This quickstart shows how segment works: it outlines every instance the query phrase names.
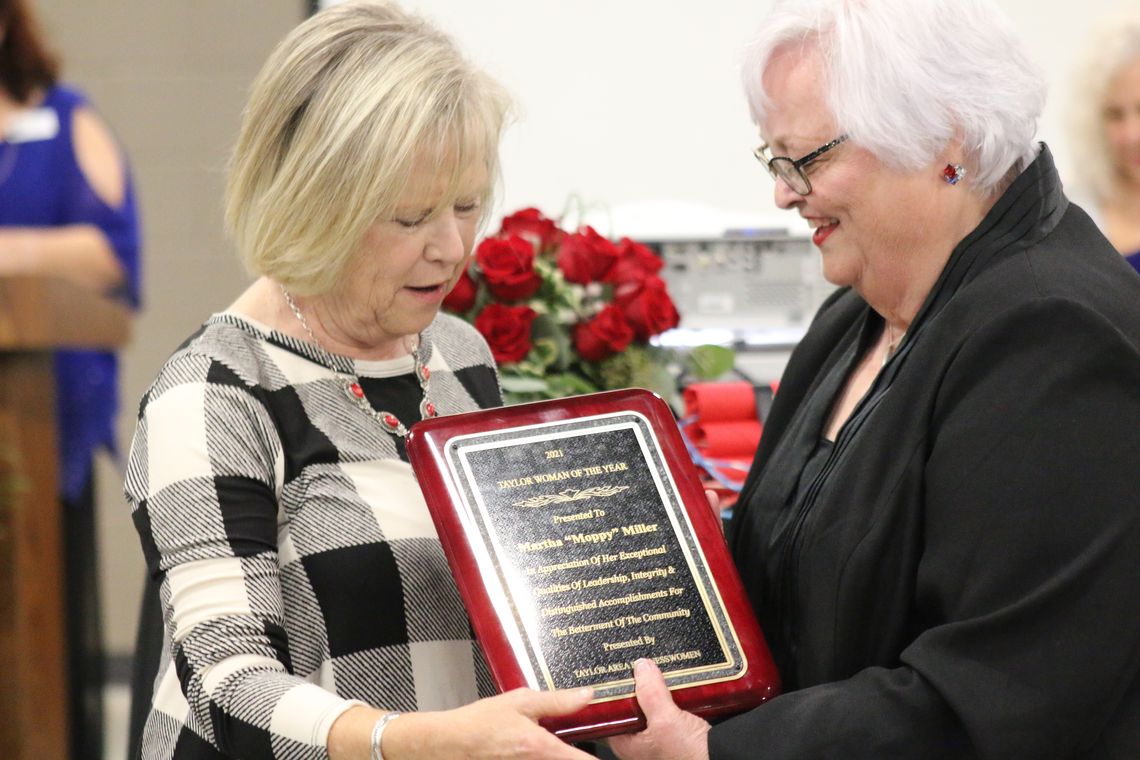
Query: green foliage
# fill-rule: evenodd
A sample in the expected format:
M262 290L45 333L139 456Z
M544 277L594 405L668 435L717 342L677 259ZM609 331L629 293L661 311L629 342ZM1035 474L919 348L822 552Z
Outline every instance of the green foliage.
M684 366L686 373L698 380L715 380L731 370L735 363L735 351L726 347L715 345L702 345L694 348L685 356Z

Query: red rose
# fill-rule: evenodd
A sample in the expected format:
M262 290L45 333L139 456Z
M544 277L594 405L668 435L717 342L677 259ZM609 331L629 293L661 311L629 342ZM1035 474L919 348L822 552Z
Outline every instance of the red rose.
M615 302L621 308L639 340L644 340L679 325L680 318L675 306L668 294L665 282L655 275L649 275L638 285L625 287L616 297Z
M534 269L534 249L531 243L515 234L505 238L489 238L482 241L476 250L476 261L483 278L492 294L497 298L512 301L526 299L537 291L541 283L541 279Z
M579 232L566 236L558 252L558 264L566 280L573 283L586 284L605 279L617 261L618 251L612 242L601 236L591 227L585 226Z
M624 350L634 338L634 332L620 308L612 304L607 306L592 319L576 325L573 332L574 346L580 357L587 361L597 361Z
M623 238L617 246L617 261L608 274L607 281L614 283L640 283L650 276L655 275L663 267L664 261L645 245L638 243L627 238Z
M530 332L532 323L538 314L528 306L510 306L497 303L489 303L479 314L474 321L474 325L487 341L492 351L495 361L499 363L509 363L521 361L529 352L531 348Z
M544 251L559 244L566 233L558 227L554 221L547 218L536 208L526 208L506 217L502 221L498 235L502 237L513 235L517 235L532 242L539 250Z
M470 310L474 305L476 299L477 287L466 268L442 303L444 308L456 314L463 314Z

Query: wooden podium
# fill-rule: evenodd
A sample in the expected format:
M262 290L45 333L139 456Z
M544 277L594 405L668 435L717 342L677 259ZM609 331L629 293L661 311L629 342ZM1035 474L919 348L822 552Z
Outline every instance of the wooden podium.
M68 689L64 619L60 505L58 491L53 351L58 348L78 347L115 349L125 344L129 334L130 314L128 308L61 280L31 277L0 277L0 669L0 759L19 760L68 757Z

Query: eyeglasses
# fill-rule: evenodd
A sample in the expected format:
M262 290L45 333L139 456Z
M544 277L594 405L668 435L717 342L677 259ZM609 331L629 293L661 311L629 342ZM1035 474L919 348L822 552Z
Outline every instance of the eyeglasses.
M754 151L755 158L765 166L774 179L782 179L792 190L801 195L807 195L812 191L811 184L804 170L806 166L828 151L847 140L848 136L844 134L801 158L794 160L787 156L766 157L764 152L768 150L767 143L763 144Z

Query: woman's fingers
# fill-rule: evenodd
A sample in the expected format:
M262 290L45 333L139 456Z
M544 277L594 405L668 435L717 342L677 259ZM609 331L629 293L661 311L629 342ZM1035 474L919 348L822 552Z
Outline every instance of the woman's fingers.
M518 714L534 721L547 717L571 714L587 706L593 695L593 690L589 688L553 691L537 691L523 688L511 691L501 697ZM539 726L532 724L511 728L498 746L512 747L519 756L557 760L589 760L592 756L568 744Z
M720 500L718 495L715 491L706 489L705 494L713 514L721 528L723 534L724 529L724 525L722 512L719 504Z
M636 733L611 737L608 742L611 749L623 760L707 760L707 735L709 724L702 719L677 707L657 666L650 660L643 659L634 664L636 698L647 720L646 730Z
M536 720L543 717L567 715L582 709L588 705L593 696L593 690L589 688L551 691L536 691L524 688L519 688L504 695L520 713Z
M430 713L410 713L403 726L404 717L391 723L391 734L385 734L385 750L391 749L392 757L414 757L423 760L448 760L459 757L475 760L591 760L591 756L565 742L538 724L538 719L572 713L586 706L593 695L590 689L542 692L522 688L488 698L446 712Z
M706 497L709 503L710 508L719 521L721 518L721 511L719 505L719 496L715 491L706 489L705 492Z
M652 727L654 723L663 720L667 720L669 715L677 710L663 676L654 661L647 659L640 659L634 664L635 684L635 692L638 703L646 716L648 726Z

